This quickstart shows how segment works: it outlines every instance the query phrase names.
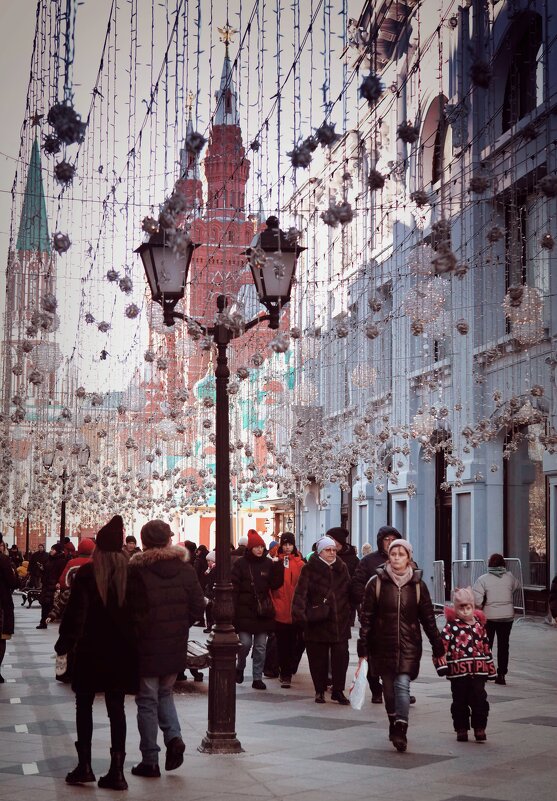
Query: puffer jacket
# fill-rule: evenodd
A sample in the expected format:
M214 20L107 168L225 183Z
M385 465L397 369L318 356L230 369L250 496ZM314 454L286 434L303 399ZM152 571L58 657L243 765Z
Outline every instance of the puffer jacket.
M514 616L513 592L520 588L520 581L507 571L500 576L489 572L482 575L478 578L473 586L473 590L476 606L482 608L487 620L512 621Z
M442 636L446 652L447 672L447 679L454 679L467 676L489 679L495 678L496 674L488 638L485 628L485 615L477 609L474 615L474 623L468 623L457 617L454 608L446 607L444 611L447 622L442 632Z
M350 639L352 614L349 596L349 572L343 561L337 558L331 567L314 553L303 568L295 590L292 606L292 619L293 623L303 626L305 642L340 642ZM308 606L321 603L324 598L328 599L331 611L327 620L313 623L308 623L306 611Z
M11 636L14 632L14 606L12 596L13 591L17 588L18 582L9 558L3 554L0 553L0 634Z
M438 630L428 588L422 580L422 570L414 570L412 579L401 588L397 587L384 568L377 568L377 574L366 585L360 616L361 627L358 642L358 655L368 658L372 676L406 674L413 680L418 676L422 650L421 624L431 644L434 657L441 657L445 651L442 639ZM419 604L417 588L420 584ZM378 594L376 584L380 582Z
M282 562L274 562L266 556L266 552L260 557L256 557L251 550L247 549L244 556L240 557L232 564L231 577L233 588L234 610L234 625L236 630L254 634L275 631L275 620L271 618L261 618L257 617L256 600L256 593L261 599L281 586L284 578L284 567Z
M61 575L67 562L67 558L64 553L60 553L53 556L50 554L44 568L42 582L41 593L39 599L41 605L48 606L53 604L57 585Z
M179 546L168 545L162 548L150 548L131 556L129 563L130 573L138 576L143 584L147 608L147 612L140 620L138 630L139 672L142 677L162 676L180 672L186 668L188 634L190 626L203 615L205 606L203 593L193 567L187 563L187 551Z
M285 624L292 624L292 602L296 586L305 563L301 555L290 554L288 558L288 567L284 567L284 580L281 587L271 592L276 614L276 621ZM284 564L284 554L279 553L278 558Z

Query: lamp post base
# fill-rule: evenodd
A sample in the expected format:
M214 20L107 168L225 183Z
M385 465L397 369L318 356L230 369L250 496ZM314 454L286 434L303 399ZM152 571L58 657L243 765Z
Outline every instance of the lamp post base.
M201 743L198 747L199 752L211 754L236 754L243 753L244 750L235 735L231 735L231 739L224 739L229 736L216 733L207 732Z
M226 754L241 753L243 750L235 732L236 676L236 657L238 649L238 637L231 623L216 622L207 642L211 663L209 674L208 699L208 727L206 735L198 748L199 752L215 754Z

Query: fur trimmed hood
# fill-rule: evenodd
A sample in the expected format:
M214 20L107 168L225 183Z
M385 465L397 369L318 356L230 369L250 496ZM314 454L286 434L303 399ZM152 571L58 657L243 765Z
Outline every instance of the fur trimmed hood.
M444 610L444 614L447 622L451 623L457 621L462 623L466 625L473 625L471 624L466 624L466 622L457 617L454 607L445 606ZM486 619L485 614L479 609L474 609L474 617L483 625L485 625Z
M178 559L182 562L189 562L189 553L184 547L177 545L169 545L162 548L150 548L133 554L130 558L129 563L130 567L137 568L147 567L162 562L170 560Z

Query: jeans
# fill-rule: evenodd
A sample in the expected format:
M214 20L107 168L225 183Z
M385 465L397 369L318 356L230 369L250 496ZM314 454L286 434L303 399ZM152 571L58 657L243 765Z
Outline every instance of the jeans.
M513 621L508 621L486 620L486 630L488 637L490 646L492 649L496 634L497 636L497 671L498 675L504 676L508 673L509 651L509 642Z
M104 694L107 713L110 721L111 747L114 751L125 752L126 730L126 722L124 702L125 694L121 691L106 691ZM77 739L80 746L91 746L93 730L93 715L92 711L95 693L89 692L76 692L76 725Z
M388 715L395 716L397 720L403 720L408 722L410 701L410 676L407 674L383 674L381 677L383 688L383 692L385 707Z
M237 669L243 672L245 668L247 657L253 645L252 658L253 664L252 675L254 680L262 680L266 654L267 632L253 634L246 632L238 632L240 643L237 661Z
M163 733L164 743L168 744L173 738L181 736L181 731L173 698L173 688L177 674L171 674L158 677L141 677L139 693L136 697L138 730L140 735L140 749L143 762L150 765L158 764L158 754L160 749L157 743L158 727Z

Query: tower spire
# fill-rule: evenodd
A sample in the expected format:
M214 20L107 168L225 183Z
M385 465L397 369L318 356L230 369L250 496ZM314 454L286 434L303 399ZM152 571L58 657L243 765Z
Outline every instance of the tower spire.
M16 250L20 251L39 252L49 254L51 252L41 167L40 151L38 140L35 136L32 148L31 157L27 177L22 210L16 245Z
M225 44L225 53L219 89L215 94L216 101L216 110L215 114L214 125L239 125L239 117L237 107L237 95L232 76L232 67L229 54L229 46L232 41L232 38L238 31L232 28L227 19L227 22L224 28L218 28L220 35L220 41Z

